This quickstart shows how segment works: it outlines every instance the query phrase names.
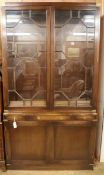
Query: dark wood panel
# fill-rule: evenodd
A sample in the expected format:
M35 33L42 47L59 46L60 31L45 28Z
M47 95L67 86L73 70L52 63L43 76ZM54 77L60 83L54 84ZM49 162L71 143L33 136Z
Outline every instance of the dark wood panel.
M95 154L96 136L97 127L96 129L96 123L92 123L92 125L81 126L79 125L74 126L70 125L60 125L60 124L54 128L55 136L54 142L55 146L55 159L57 162L72 160L72 161L75 160L81 161L79 160L84 160L88 161L89 166L93 166L95 162Z
M46 147L46 127L44 126L23 126L25 125L19 126L15 129L14 129L12 125L8 125L8 126L9 127L5 128L6 142L7 144L7 141L9 145L7 146L6 147L7 152L6 152L8 160L9 161L10 159L15 160L43 160L45 159Z
M55 127L55 159L62 160L80 160L88 160L89 154L89 144L90 132L91 128L89 127L83 127L77 126L78 127L61 126L57 126L59 127Z

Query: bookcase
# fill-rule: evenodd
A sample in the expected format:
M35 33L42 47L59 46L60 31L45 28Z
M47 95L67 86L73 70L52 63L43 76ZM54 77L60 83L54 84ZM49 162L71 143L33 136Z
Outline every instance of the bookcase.
M7 169L89 169L93 168L96 159L95 154L97 127L99 118L98 111L99 67L99 51L100 29L100 17L99 10L94 4L70 3L12 3L2 8L2 70L3 92L3 126L5 149L5 165Z

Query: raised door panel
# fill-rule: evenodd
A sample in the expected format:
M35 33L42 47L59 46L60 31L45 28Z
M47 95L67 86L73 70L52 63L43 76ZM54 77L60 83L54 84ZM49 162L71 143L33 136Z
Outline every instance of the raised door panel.
M45 158L45 128L43 127L19 127L19 128L12 130L14 129L10 128L11 142L12 155L12 159L18 159L27 160L25 159L32 160L44 160Z
M13 128L13 125L5 123L5 136L6 150L6 154L7 162L9 163L15 161L21 160L22 162L27 161L44 161L46 158L46 145L47 127L44 125L38 125L30 124L29 126L29 122L23 122L19 124L18 125L16 129Z
M66 162L70 161L74 162L75 161L84 161L88 164L94 163L93 162L94 158L95 144L95 137L96 133L93 129L93 127L87 126L68 126L60 125L56 127L55 128L55 160L59 161L66 161ZM93 145L92 143L93 141Z
M74 160L84 159L88 158L88 153L89 139L88 141L90 134L90 130L87 129L82 127L74 127L64 126L60 126L56 128L55 129L56 136L55 143L55 159L63 160L76 159Z

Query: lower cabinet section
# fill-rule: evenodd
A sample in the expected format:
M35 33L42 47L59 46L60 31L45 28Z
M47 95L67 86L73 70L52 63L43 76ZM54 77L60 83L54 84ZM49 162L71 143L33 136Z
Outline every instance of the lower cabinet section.
M94 156L96 136L96 122L82 121L17 121L17 127L15 130L13 127L13 123L10 121L6 121L8 122L4 122L5 134L5 142L6 156L6 160L7 168L10 169L85 169L92 168L94 163Z

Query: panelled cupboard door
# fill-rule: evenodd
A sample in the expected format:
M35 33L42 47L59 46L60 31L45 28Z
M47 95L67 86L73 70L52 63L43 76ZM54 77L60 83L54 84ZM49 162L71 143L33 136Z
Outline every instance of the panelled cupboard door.
M55 128L55 159L58 160L83 160L88 159L89 155L88 156L89 150L88 148L89 146L90 129L89 128L77 126L76 127L70 126L72 127L66 126L58 126L56 127Z
M23 161L24 164L25 163L35 164L36 163L40 164L44 163L44 162L46 158L46 144L47 130L47 126L44 124L37 124L33 122L29 122L21 122L16 125L18 125L16 129L14 129L12 123L5 123L5 137L6 155L6 159L7 163L11 164L15 162L19 163L20 167ZM34 161L35 163L33 163Z
M94 163L95 140L95 136L96 134L95 129L96 127L92 125L86 124L85 126L77 125L75 125L77 126L68 124L64 125L60 124L57 127L56 125L54 129L55 137L54 143L55 151L55 157L54 159L60 162L66 163L70 163L68 162L71 161L74 163L76 161L84 161L89 165ZM93 151L92 149L91 147L93 147ZM93 141L93 146L92 144Z
M54 160L58 163L64 165L69 165L70 169L85 169L87 168L92 169L93 165L94 165L95 153L96 134L96 124L92 123L93 124L89 123L83 124L82 125L77 123L78 122L73 123L73 124L70 122L66 124L58 124L58 125L54 127L54 136L55 134L54 141Z

